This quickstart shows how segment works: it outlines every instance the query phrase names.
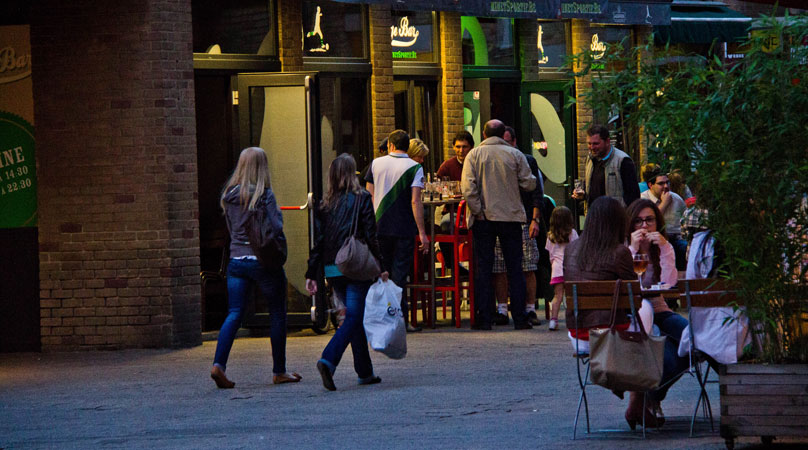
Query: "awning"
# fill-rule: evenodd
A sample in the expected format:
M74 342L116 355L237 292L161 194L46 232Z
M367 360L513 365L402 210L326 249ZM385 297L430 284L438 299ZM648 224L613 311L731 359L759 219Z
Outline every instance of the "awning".
M656 25L661 24L669 24L671 0L335 0L346 3L386 4L394 9L418 11L455 11L467 16L488 17L507 17L529 19L565 19L576 18L598 23L631 25L636 24Z
M655 27L657 43L663 44L667 42L676 43L710 44L714 41L723 42L734 42L746 37L752 19L729 8L721 2L675 1L671 6L671 26L659 26Z

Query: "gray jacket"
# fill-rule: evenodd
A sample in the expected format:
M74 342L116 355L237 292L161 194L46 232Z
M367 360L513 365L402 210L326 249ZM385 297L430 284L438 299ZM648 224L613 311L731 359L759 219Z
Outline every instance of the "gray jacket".
M235 186L226 195L224 199L225 203L225 217L231 240L230 247L230 258L236 258L254 255L249 243L248 232L246 228L247 221L249 217L249 212L244 210L239 203L239 198L240 186ZM273 229L283 230L283 219L275 198L271 188L267 188L264 194L256 204L256 208L266 208L267 213L266 217L273 221ZM253 191L255 187L251 187Z
M519 191L533 191L536 187L537 179L532 174L525 155L500 137L490 137L481 142L479 146L471 150L464 161L461 182L461 188L470 214L467 214L467 225L471 227L476 216L492 221L513 222L525 223L526 215Z

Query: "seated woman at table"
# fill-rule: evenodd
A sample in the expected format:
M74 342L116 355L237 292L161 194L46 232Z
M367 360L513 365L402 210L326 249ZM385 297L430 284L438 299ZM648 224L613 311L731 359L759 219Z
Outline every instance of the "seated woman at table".
M644 290L662 282L667 289L676 285L678 274L673 246L667 241L664 234L658 231L664 229L664 218L657 206L652 201L645 199L637 199L627 209L629 219L626 238L632 255L640 253L649 255L649 264L641 279ZM678 348L682 333L688 324L686 319L669 308L662 295L647 295L645 300L650 301L654 313L649 317L641 313L641 318L644 324L652 323L658 327L661 335L666 337L665 345L663 375L660 388L651 393L650 400L658 422L664 421L660 405L670 387L688 366L688 357L678 357Z
M577 281L626 280L636 280L631 253L624 243L627 226L627 218L625 209L617 199L605 196L601 196L593 202L586 217L584 229L579 239L569 243L566 249L563 263L565 283ZM610 310L591 310L579 311L578 326L581 328L575 329L575 318L573 309L566 309L566 322L574 348L580 353L589 353L589 328L608 328L611 314ZM632 393L631 401L624 416L631 426L642 421L643 396ZM629 326L628 311L620 309L616 317L617 330L626 330ZM658 427L652 410L646 410L646 427ZM650 315L652 305L644 300L638 315ZM650 326L650 320L643 324L648 332ZM623 392L615 392L622 399Z

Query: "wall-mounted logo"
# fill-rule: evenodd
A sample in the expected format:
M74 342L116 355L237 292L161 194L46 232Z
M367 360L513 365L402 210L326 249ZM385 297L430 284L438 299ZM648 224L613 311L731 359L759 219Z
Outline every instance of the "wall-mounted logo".
M391 26L391 45L394 47L409 47L415 44L420 33L414 26L410 26L408 17L405 16L400 19L399 26Z
M537 38L537 48L539 52L538 64L548 64L549 58L545 53L542 41L543 32L542 25L538 25Z
M315 20L313 30L307 33L306 36L307 38L317 36L319 39L320 47L310 48L309 51L312 52L327 52L329 49L329 44L325 42L321 27L321 18L323 15L320 6L317 6L315 16Z
M621 8L618 4L617 8L613 14L613 19L615 23L625 23L626 21L626 14Z
M31 75L31 54L21 55L17 55L15 48L11 46L0 48L0 84L10 83L27 77Z
M604 56L606 49L606 42L600 42L599 39L598 34L593 34L591 42L590 49L593 54L593 58L597 60L602 58Z

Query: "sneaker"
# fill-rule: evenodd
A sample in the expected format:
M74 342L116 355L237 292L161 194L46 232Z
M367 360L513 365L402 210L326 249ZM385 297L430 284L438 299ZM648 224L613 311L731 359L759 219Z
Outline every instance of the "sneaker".
M527 319L529 324L537 326L541 324L541 321L539 320L535 311L531 311L527 313Z
M503 314L499 312L497 312L494 319L494 323L497 325L508 325L509 323L509 318L507 314Z
M557 319L550 319L549 324L549 331L556 331L558 328L558 323Z
M410 324L407 324L406 331L406 332L411 333L416 332L420 332L422 331L422 327L418 326L414 326Z

